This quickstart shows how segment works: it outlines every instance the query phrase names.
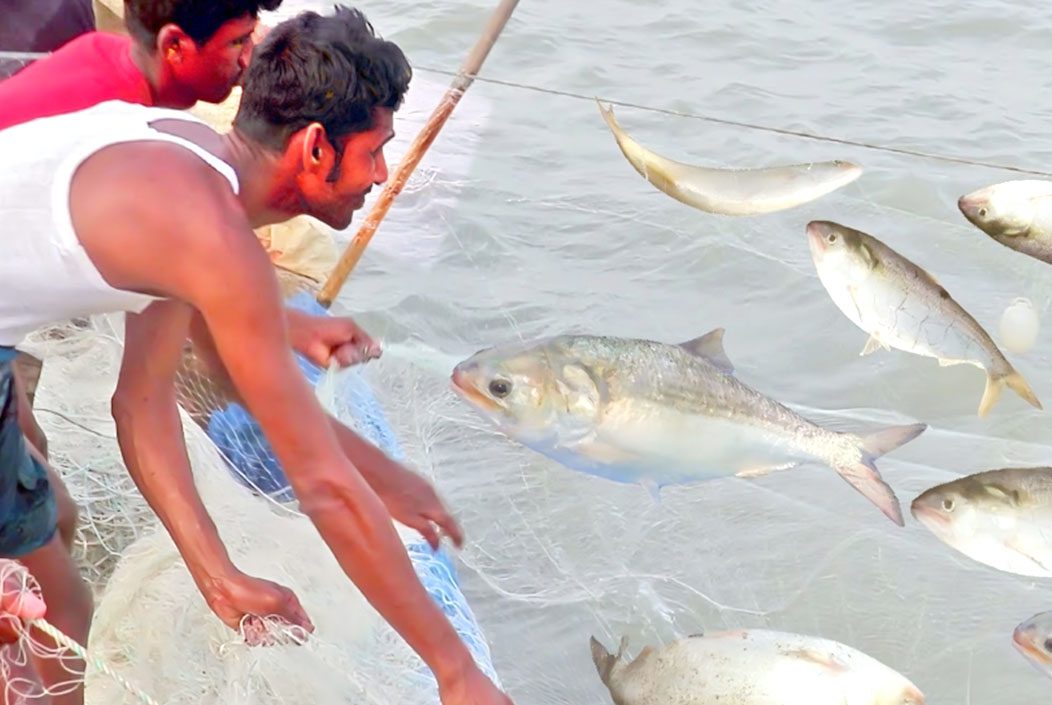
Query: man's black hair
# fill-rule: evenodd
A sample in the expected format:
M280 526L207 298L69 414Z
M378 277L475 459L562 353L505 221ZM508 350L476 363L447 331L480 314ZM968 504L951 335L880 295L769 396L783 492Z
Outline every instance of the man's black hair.
M278 8L284 0L124 0L124 21L129 34L140 44L149 48L154 47L158 33L167 24L176 24L198 45L205 43L227 22L248 15L256 19L260 10L272 11Z
M333 15L323 16L311 11L301 13L275 27L255 49L244 78L242 98L233 125L238 132L258 143L277 150L283 149L293 133L314 122L321 123L329 139L339 149L335 141L350 134L371 129L373 109L382 106L396 111L400 106L412 76L411 66L397 44L378 37L364 15L356 9L337 7Z

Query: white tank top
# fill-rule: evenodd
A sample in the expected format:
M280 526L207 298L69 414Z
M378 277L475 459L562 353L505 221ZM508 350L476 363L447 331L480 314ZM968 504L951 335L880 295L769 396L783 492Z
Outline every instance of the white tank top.
M152 129L148 123L170 118L207 124L185 112L110 101L78 112L39 119L0 130L0 346L12 347L37 328L77 317L123 311L138 313L158 298L112 287L105 281L84 250L75 231L69 209L70 182L75 171L86 158L108 145L144 140L176 143L198 155L227 179L236 195L240 186L234 168L201 147L185 139Z

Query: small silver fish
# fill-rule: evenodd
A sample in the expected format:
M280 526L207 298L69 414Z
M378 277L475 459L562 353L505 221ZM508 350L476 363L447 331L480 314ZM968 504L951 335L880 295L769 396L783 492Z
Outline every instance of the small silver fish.
M623 131L610 108L599 103L599 108L620 149L631 165L649 182L663 192L680 202L710 213L735 216L763 214L788 209L817 199L858 179L862 173L862 167L846 161L831 161L749 169L709 168L691 165L671 160L644 148Z
M658 649L647 645L632 662L623 661L627 640L622 638L617 655L611 655L593 636L590 641L593 660L601 679L617 705L924 705L926 697L912 682L891 668L862 652L830 639L760 629L751 629L690 636Z
M903 525L902 511L893 490L882 479L873 461L916 437L926 429L925 423L891 427L863 436L824 429L737 380L722 345L722 327L699 338L676 345L644 340L582 335L564 335L523 343L512 343L482 350L457 365L452 374L452 387L507 436L573 469L616 481L643 484L657 497L660 487L731 475L753 477L815 460L827 464L899 526Z
M1042 180L1011 180L982 188L958 198L958 208L967 220L998 243L1039 260L1052 264L1052 181Z
M945 544L976 561L1005 572L1034 577L1052 577L1052 468L1047 467L1007 468L976 473L929 488L911 502L911 514Z
M811 221L806 228L813 260L820 280L835 304L849 319L871 336L860 354L868 355L880 348L900 350L937 359L941 366L971 364L984 370L987 376L985 389L978 410L979 417L986 416L1006 385L1034 407L1041 409L1041 404L1027 382L1011 365L986 331L929 273L869 234L830 221Z
M1052 678L1052 610L1037 614L1022 622L1014 629L1012 637L1014 647L1041 673Z

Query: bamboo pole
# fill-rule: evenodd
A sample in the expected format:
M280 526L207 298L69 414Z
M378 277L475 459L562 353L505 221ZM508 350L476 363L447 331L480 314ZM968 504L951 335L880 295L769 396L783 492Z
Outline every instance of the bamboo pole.
M328 309L336 297L390 208L396 196L402 191L409 177L435 139L468 87L473 83L475 77L518 3L518 0L502 0L491 16L479 39L467 57L443 98L409 148L363 223L320 290L316 301Z

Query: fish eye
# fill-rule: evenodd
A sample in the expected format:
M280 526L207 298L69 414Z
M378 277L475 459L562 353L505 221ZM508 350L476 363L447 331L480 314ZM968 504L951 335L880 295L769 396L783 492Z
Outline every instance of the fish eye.
M953 498L945 498L942 502L942 506L944 510L948 512L953 511L955 504Z
M985 217L986 216L988 212L986 207L981 207L978 211L978 215L981 217Z
M1049 638L1045 640L1043 645L1045 650L1049 652L1052 652L1052 638Z
M830 244L834 244L837 240L837 233L833 232L835 233L831 233L827 236L827 240Z
M494 379L489 384L488 389L493 396L499 398L504 398L511 392L511 384L509 381L501 379Z

